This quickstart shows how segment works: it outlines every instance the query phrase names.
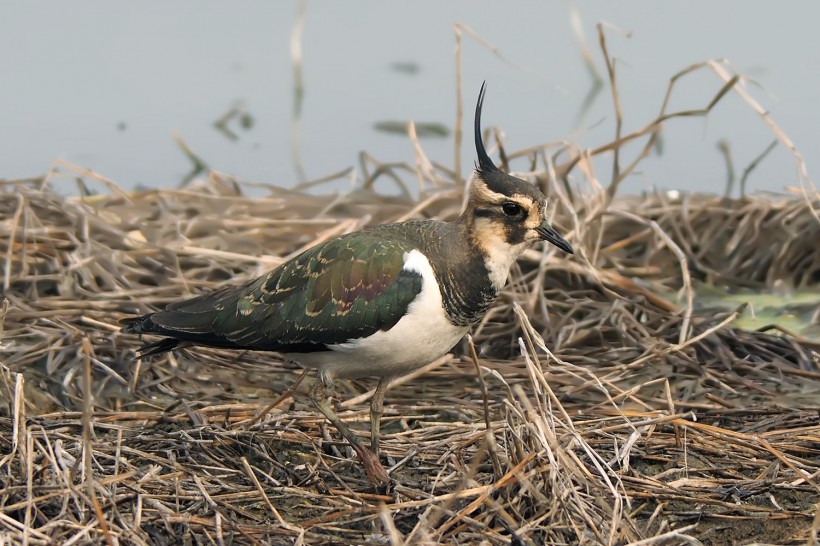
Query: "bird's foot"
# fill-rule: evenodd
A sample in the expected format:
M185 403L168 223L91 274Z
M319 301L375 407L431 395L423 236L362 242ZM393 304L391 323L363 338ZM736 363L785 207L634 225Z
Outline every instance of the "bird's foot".
M352 446L363 465L369 481L373 485L380 485L385 486L390 483L390 478L387 472L380 462L377 456L371 451L361 444L352 442Z

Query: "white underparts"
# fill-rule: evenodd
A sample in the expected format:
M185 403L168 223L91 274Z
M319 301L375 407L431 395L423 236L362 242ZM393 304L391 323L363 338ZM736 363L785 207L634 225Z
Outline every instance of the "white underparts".
M417 249L404 254L404 270L419 273L422 278L422 290L409 306L406 315L388 331L379 331L368 337L333 346L330 351L289 356L305 366L318 368L323 376L328 379L336 377L400 376L423 366L445 354L464 336L468 328L453 325L447 317L443 306L442 297L432 268L427 258Z

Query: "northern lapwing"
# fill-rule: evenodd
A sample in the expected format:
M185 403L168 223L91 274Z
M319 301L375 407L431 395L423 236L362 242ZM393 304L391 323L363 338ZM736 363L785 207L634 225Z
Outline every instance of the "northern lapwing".
M379 429L385 391L390 381L425 365L450 351L472 326L483 317L505 285L512 264L526 248L545 239L567 253L573 253L571 245L549 225L545 195L532 184L501 171L488 156L482 140L480 122L485 88L482 84L476 107L474 129L477 163L470 182L468 201L462 214L452 222L421 220L376 226L343 235L313 247L260 278L168 305L165 310L122 320L122 332L165 336L162 340L141 347L140 356L158 354L180 346L197 345L246 350L274 351L306 368L316 368L319 378L310 392L310 401L344 436L359 456L372 484L386 484L390 479L378 459ZM326 390L336 378L379 377L371 403L371 450L339 419L328 404Z

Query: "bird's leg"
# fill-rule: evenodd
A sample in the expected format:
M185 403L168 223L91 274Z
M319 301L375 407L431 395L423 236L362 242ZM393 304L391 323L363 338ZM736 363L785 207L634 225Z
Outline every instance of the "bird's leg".
M310 398L314 405L342 435L350 444L363 464L366 473L370 482L375 485L387 485L390 481L389 476L379 461L377 456L365 447L359 438L346 424L342 422L329 405L326 399L327 395L325 382L320 379L316 382L311 390Z
M370 416L371 428L371 450L378 459L379 453L380 423L383 412L383 401L390 379L386 377L382 377L379 382L375 390L371 400Z

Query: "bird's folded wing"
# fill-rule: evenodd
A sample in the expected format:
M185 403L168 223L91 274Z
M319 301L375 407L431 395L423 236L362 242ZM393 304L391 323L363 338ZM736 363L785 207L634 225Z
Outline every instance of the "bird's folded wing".
M215 346L296 352L320 350L328 346L368 336L380 330L388 330L399 321L423 287L420 273L403 269L406 254L411 248L398 241L360 234L356 237L342 237L317 246L266 275L243 285L225 288L194 298L169 305L166 309L150 316L153 332L189 342Z

